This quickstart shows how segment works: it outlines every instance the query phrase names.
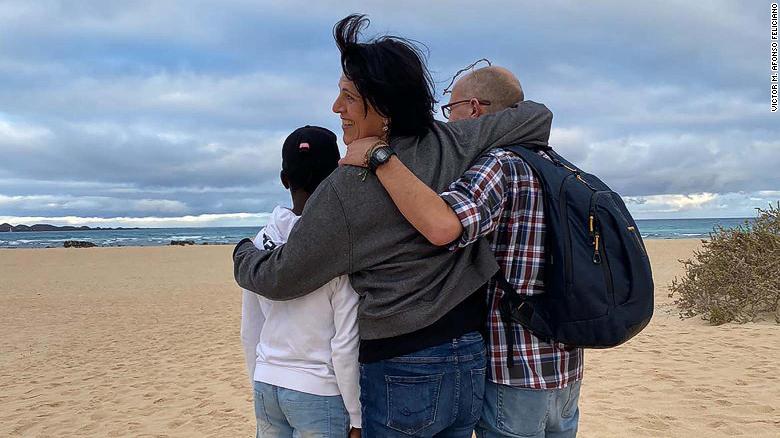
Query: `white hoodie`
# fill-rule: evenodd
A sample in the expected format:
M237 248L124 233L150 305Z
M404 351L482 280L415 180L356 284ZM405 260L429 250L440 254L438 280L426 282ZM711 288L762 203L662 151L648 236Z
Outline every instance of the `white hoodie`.
M359 374L358 355L359 341L357 323L358 295L351 286L347 276L341 276L331 281L308 295L287 301L271 301L249 291L243 290L241 334L250 379L306 393L325 396L341 395L349 415L352 427L361 427L361 410L359 400ZM266 227L258 233L254 241L256 247L266 249L285 243L289 234L299 217L286 208L276 206Z

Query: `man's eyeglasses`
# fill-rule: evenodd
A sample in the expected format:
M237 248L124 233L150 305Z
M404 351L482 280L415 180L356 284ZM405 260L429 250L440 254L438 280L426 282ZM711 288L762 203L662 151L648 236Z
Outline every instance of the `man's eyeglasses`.
M475 99L479 104L487 106L491 105L491 102L487 100L483 100L475 98L470 98L472 99L468 99L452 102L445 105L441 106L442 113L445 119L449 119L451 114L452 108L453 106L464 103L470 102Z

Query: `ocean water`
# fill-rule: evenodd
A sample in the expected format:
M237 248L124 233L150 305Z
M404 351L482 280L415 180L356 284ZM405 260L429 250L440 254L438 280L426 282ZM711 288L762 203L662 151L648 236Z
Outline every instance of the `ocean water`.
M636 220L638 227L643 239L670 239L693 238L707 238L715 227L732 228L745 224L746 221L752 221L755 219L739 218L705 218L703 219L658 219Z
M62 247L66 240L75 240L92 242L99 246L168 246L172 240L190 240L198 244L234 244L245 237L254 237L260 227L214 227L212 228L161 228L111 231L107 230L52 232L0 232L0 248L31 248ZM715 226L730 228L744 223L745 219L655 219L651 220L638 220L637 225L644 239L651 239L707 238Z
M99 246L159 246L170 245L171 240L190 240L198 244L234 244L246 237L254 237L258 231L260 227L216 227L212 228L158 228L123 230L58 231L42 232L0 232L0 248L29 248L62 247L66 240L75 240L91 242Z

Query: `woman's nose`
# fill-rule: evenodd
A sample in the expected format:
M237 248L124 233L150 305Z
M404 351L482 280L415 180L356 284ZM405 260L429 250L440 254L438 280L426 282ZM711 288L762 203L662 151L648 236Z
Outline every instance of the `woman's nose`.
M332 107L332 111L335 113L341 113L342 111L341 99L338 96L334 101Z

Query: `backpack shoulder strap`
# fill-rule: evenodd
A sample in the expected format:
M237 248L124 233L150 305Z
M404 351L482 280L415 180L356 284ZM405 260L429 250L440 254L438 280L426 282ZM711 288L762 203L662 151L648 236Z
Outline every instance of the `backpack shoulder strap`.
M538 155L539 152L543 152L548 153L552 151L552 147L548 146L531 145L523 144L516 144L514 145L504 146L500 148L502 149L508 150L522 157L530 156L531 154L539 156Z
M559 155L549 146L540 146L519 144L503 147L501 148L511 152L518 156L537 173L538 176L544 179L543 170L548 168L552 164L557 166L561 166L562 162ZM539 153L541 152L545 153L550 159L549 161Z
M520 144L502 147L502 149L508 150L519 156L529 164L533 168L538 170L539 166L549 165L551 163L559 167L564 167L572 171L580 171L577 167L562 157L550 146L543 146ZM551 160L547 160L538 153L542 152L548 156Z
M503 295L499 302L499 309L504 327L507 352L507 364L510 369L514 366L514 353L515 335L513 327L513 323L517 323L522 324L523 321L531 321L534 309L532 298L522 296L516 291L515 287L508 282L501 267L493 277L499 289L503 291Z

